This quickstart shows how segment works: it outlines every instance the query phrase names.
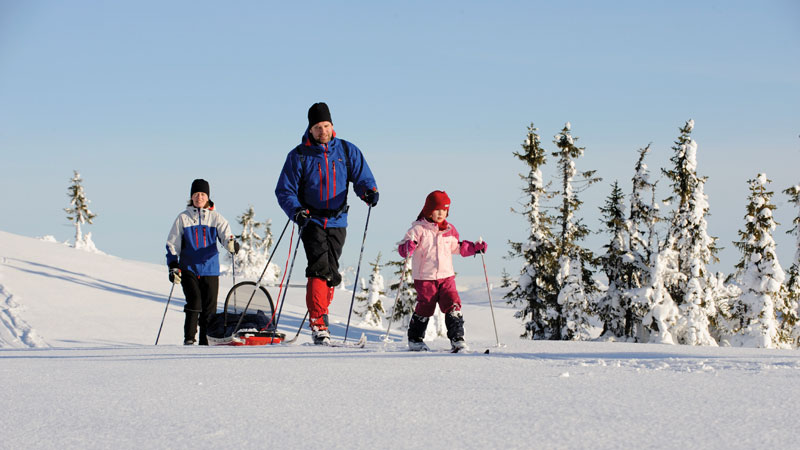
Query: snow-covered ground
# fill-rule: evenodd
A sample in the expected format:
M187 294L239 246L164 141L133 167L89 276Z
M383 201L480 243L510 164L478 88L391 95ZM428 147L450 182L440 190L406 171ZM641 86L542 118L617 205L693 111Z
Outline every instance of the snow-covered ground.
M522 328L498 290L492 291L501 347L497 348L485 287L463 292L467 337L474 354L407 353L400 328L393 326L392 343L381 342L382 329L351 327L349 341L365 333L369 339L365 349L313 347L305 330L296 345L246 348L182 346L182 294L178 288L169 308L158 347L153 346L170 288L165 267L76 250L57 243L0 232L0 404L6 413L0 423L0 449L41 448L673 448L795 448L795 409L800 400L800 354L796 351L595 342L547 342L518 340ZM304 313L303 289L290 288L280 325L282 331L294 334ZM333 306L333 335L342 338L352 293L338 289ZM444 350L449 343L439 338L431 347ZM222 280L221 298L231 286L230 278Z

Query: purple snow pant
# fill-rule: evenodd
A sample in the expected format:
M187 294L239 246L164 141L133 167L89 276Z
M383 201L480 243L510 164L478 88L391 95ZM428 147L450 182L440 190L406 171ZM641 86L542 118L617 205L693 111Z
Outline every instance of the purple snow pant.
M455 281L455 277L452 276L447 278L438 280L414 280L414 284L417 294L417 303L414 312L418 315L424 317L431 317L435 311L436 304L438 304L441 311L446 314L452 311L461 311L461 301L456 288Z

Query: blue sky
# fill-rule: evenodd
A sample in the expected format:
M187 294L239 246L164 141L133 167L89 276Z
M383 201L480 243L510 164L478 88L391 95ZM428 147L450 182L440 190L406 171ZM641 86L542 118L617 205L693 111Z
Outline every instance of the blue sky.
M552 138L568 120L586 153L577 163L580 170L594 169L605 179L584 194L583 219L597 231L599 211L614 179L629 193L637 149L653 143L648 163L655 176L667 165L680 125L694 118L700 174L708 176L709 230L724 248L717 269L729 273L739 256L732 243L743 223L748 180L763 171L772 179L781 227L776 232L782 264L787 268L794 253L794 238L784 234L796 213L779 191L800 182L800 3L793 1L546 2L534 1L284 2L252 1L0 1L0 186L5 212L0 230L31 236L53 235L63 242L74 234L63 210L73 168L80 171L97 220L88 228L101 251L127 258L162 263L167 229L186 201L192 179L207 178L219 211L232 222L252 204L261 219L271 218L276 235L287 221L272 194L285 154L300 141L309 104L323 100L330 105L337 134L362 148L378 180L382 200L372 213L362 269L381 251L385 260L421 208L428 191L445 188L453 200L451 219L466 240L483 236L490 245L486 260L490 275L519 271L521 262L504 259L508 240L524 240L527 223L509 210L522 200L518 174L526 170L514 157L531 122L538 127L547 150L555 150ZM367 209L352 195L351 222L342 265L356 266ZM455 263L465 280L483 276L481 260L471 259ZM607 237L593 235L585 244L599 253ZM551 158L543 173L551 180L555 161Z

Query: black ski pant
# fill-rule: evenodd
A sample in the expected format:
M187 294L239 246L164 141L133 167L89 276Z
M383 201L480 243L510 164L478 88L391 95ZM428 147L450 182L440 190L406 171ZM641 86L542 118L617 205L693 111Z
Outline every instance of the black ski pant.
M303 229L301 236L308 263L305 274L307 278L320 278L325 280L328 286L333 287L341 284L341 276L339 272L339 261L346 236L346 227L325 228L313 222L309 222Z
M182 271L181 283L186 301L184 311L186 316L184 327L184 340L194 340L199 326L199 345L209 345L206 334L208 321L211 315L216 312L219 286L219 276L205 276L199 277L187 270Z

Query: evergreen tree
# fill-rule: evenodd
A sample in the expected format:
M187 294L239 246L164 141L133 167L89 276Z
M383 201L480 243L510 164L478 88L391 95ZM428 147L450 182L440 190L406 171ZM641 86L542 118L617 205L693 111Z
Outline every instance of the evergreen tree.
M630 264L630 271L626 295L629 301L629 307L626 317L625 336L639 342L644 342L642 319L650 312L650 308L654 305L653 298L647 296L648 290L642 288L646 286L653 287L652 268L656 266L656 256L658 252L658 238L655 228L660 219L657 205L655 201L655 191L656 183L650 181L650 173L644 159L650 149L649 145L639 150L639 155L635 168L635 174L632 180L631 205L628 228L629 234L629 250L632 260ZM650 294L657 292L650 290Z
M71 180L71 184L68 189L68 196L70 199L70 207L63 209L68 214L67 218L74 224L76 229L75 240L75 248L87 247L87 243L92 248L90 233L85 238L82 233L81 225L85 223L91 224L96 215L90 211L88 206L90 202L86 197L84 189L82 185L83 181L78 171L75 169L73 178Z
M662 169L663 174L672 182L673 194L664 202L677 202L677 206L671 214L670 225L667 241L677 253L677 278L667 281L670 294L680 309L680 317L675 333L680 343L692 345L717 345L709 331L710 318L716 316L712 277L707 268L707 264L717 260L716 238L710 237L707 232L708 199L704 192L705 177L697 176L697 143L690 137L695 123L690 119L680 130L680 135L673 148L674 154L670 159L674 166L669 170Z
M773 193L767 190L768 179L765 174L760 174L754 179L749 181L750 193L746 210L744 229L739 231L740 240L734 243L742 253L742 258L736 266L738 270L736 279L741 288L741 295L732 302L731 314L735 322L734 335L730 340L731 345L764 348L774 348L781 345L776 310L783 309L785 293L783 283L785 279L785 274L778 260L775 242L772 235L777 226L772 214L776 206L771 203Z
M250 206L242 215L237 217L237 223L242 226L242 233L236 237L240 244L240 250L235 256L233 260L237 274L247 278L258 279L264 271L263 282L277 282L280 274L280 267L273 262L264 272L269 257L273 239L270 219L263 222L256 221L254 207ZM260 234L263 227L265 235Z
M588 338L591 326L590 317L596 313L592 298L596 290L591 269L596 263L593 253L579 244L591 231L575 216L583 202L576 195L602 179L594 176L595 171L578 172L575 167L575 159L583 155L585 148L575 146L576 138L571 135L571 126L568 122L559 134L555 136L554 142L559 150L552 155L559 157L558 168L561 185L560 195L562 200L558 215L554 221L557 228L556 240L559 270L556 279L558 290L557 304L560 308L559 339L572 340Z
M629 248L629 223L625 217L624 195L616 180L612 186L612 191L607 200L605 206L600 208L604 217L603 221L606 231L611 237L610 242L604 246L606 253L599 258L602 268L608 278L608 287L604 295L600 297L597 307L597 312L604 325L602 336L620 338L629 336L626 330L630 329L629 321L631 317L628 293L631 287L631 278L633 271L633 258Z
M550 228L551 218L542 211L541 202L549 196L543 181L541 169L546 160L546 154L540 143L540 138L533 124L528 127L526 140L522 145L523 152L513 152L515 156L528 166L528 173L520 176L525 183L523 191L528 198L521 213L526 219L529 225L528 242L509 242L511 249L509 257L521 257L524 261L520 276L513 281L507 273L503 273L503 287L510 288L505 298L509 304L524 307L514 315L525 322L525 333L521 336L533 339L549 339L559 334L557 294L555 281L556 271L555 246Z
M393 266L397 268L394 274L398 280L390 285L390 292L394 292L393 296L396 300L392 308L391 317L392 322L402 323L405 327L408 325L415 306L417 294L414 285L411 267L411 257L397 261L391 261L386 264L389 266Z
M635 166L635 174L632 180L631 207L629 218L629 246L634 266L631 276L631 288L638 288L645 284L654 251L657 251L658 236L656 235L655 226L659 222L658 209L654 199L656 183L650 182L650 173L644 159L650 149L649 145L639 150L639 157Z
M677 252L673 250L672 245L666 245L652 256L653 263L647 277L648 283L636 291L632 299L632 304L635 311L642 316L642 328L637 335L640 342L645 342L667 344L676 344L677 340L673 334L673 330L677 327L679 316L679 311L668 290L669 280L674 279L677 273Z
M784 310L781 319L781 333L784 340L792 341L793 346L797 347L800 343L800 312L800 198L800 185L796 185L783 191L784 193L790 197L790 201L798 210L798 214L793 220L793 226L787 233L797 235L794 259L788 271L785 286L786 293Z
M385 313L382 299L385 294L384 278L381 273L382 266L380 262L381 256L379 252L374 263L370 263L372 270L368 287L361 279L361 291L355 296L358 303L358 308L354 311L359 316L363 318L362 324L369 326L378 327L382 327L382 317Z

